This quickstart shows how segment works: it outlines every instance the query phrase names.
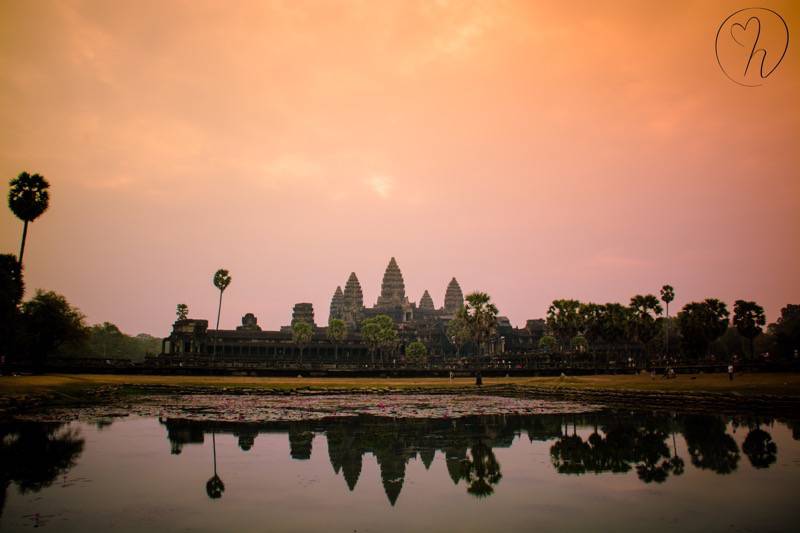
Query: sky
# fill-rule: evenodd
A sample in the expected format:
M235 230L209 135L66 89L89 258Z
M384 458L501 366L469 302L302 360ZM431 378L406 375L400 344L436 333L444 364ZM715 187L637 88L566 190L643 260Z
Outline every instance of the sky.
M26 297L39 288L61 292L94 323L111 321L128 333L169 334L177 303L187 303L192 317L215 320L218 294L211 281L217 268L229 269L233 281L224 294L221 327L233 328L251 311L265 330L289 324L294 302L313 302L318 324L326 324L331 295L354 270L362 283L366 306L376 302L384 269L393 255L403 271L408 299L417 302L426 288L441 307L447 282L455 275L464 291L485 290L515 326L545 315L549 302L558 298L624 303L637 293L656 293L667 282L677 291L670 311L705 297L756 300L773 322L786 303L800 303L800 50L793 41L779 67L758 87L743 87L725 76L715 58L715 36L725 17L746 5L735 2L392 1L126 2L0 2L0 192L7 197L8 181L23 171L42 173L51 184L51 207L29 227L25 256ZM0 253L18 253L22 223L6 209L0 210ZM763 1L786 20L790 34L800 26L798 3Z

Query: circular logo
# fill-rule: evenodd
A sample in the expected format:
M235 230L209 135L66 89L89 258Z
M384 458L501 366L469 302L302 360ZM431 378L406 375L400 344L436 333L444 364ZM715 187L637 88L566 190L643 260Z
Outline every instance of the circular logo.
M735 12L724 20L717 31L715 45L717 62L726 76L737 84L750 87L761 86L772 75L781 63L788 49L789 39L788 27L784 19L776 12L767 8L747 8Z

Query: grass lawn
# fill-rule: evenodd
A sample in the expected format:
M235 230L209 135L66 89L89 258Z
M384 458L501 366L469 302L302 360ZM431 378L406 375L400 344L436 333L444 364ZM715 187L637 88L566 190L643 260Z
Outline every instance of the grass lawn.
M32 394L51 391L67 393L107 386L160 386L180 388L202 387L270 389L370 389L447 388L462 389L475 386L472 378L456 378L451 381L446 378L304 378L282 377L196 376L105 375L83 374L51 374L35 376L0 376L0 395ZM738 374L732 382L726 374L679 375L676 379L667 380L660 378L653 379L648 375L610 375L571 377L536 377L484 378L484 386L505 385L543 389L569 388L579 390L686 392L725 392L745 394L769 394L785 396L800 396L800 373L756 374Z

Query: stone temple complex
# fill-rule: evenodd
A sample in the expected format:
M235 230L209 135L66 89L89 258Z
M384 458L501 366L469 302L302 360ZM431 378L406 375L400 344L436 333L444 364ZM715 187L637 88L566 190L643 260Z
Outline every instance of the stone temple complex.
M345 323L347 332L344 340L335 343L328 336L328 327L318 324L312 303L304 302L294 304L289 324L278 331L263 331L252 313L244 314L241 325L234 330L209 330L207 320L187 319L175 321L171 335L164 340L162 352L166 356L198 357L291 366L293 359L301 356L305 363L324 364L342 361L349 363L365 362L374 356L359 335L363 320L383 314L391 317L397 329L399 344L393 355L402 357L405 345L413 341L421 341L427 346L430 361L443 361L469 352L469 347L456 346L454 339L448 338L447 325L464 305L464 293L455 277L451 278L444 291L442 306L437 308L430 291L424 290L418 302L411 301L406 293L404 277L396 259L392 256L382 278L380 293L375 304L369 307L365 306L362 286L355 272L351 272L344 285L336 287L331 298L328 321L338 319ZM524 328L513 328L507 318L499 316L497 326L497 335L490 349L491 353L504 354L510 352L523 353L533 351L544 332L544 320L528 320ZM307 346L300 347L295 344L292 334L292 326L300 321L311 324L314 334Z
M363 303L363 295L360 283L355 273L351 273L342 292L341 286L336 287L331 302L329 319L341 319L352 329L357 329L362 320L380 314L388 315L398 324L415 322L421 320L438 318L444 320L450 320L464 304L464 295L456 279L452 278L445 291L443 307L437 310L428 290L424 291L418 305L409 301L405 291L405 285L402 273L396 259L392 257L385 271L381 285L381 292L375 305L367 309Z

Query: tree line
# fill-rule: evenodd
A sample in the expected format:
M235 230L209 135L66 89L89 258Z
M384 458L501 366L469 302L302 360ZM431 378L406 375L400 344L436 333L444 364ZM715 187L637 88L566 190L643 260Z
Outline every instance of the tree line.
M24 301L25 289L23 259L30 225L48 209L50 200L49 183L42 175L23 172L10 181L8 205L13 214L23 222L23 228L19 256L11 254L0 254L0 362L23 362L31 364L36 368L41 368L48 355L141 359L148 353L160 352L160 339L144 334L133 337L125 334L115 325L107 322L90 326L86 324L86 319L79 309L71 305L64 296L53 291L37 290L32 298Z
M628 353L650 358L654 357L699 359L714 355L729 357L734 355L753 358L766 354L785 358L796 357L800 341L800 305L791 304L784 307L778 320L765 328L766 320L763 307L753 301L736 300L731 314L725 302L712 298L686 303L674 318L668 315L669 304L675 296L673 287L666 285L661 289L661 299L652 294L634 295L627 305L616 303L596 304L570 299L557 299L549 306L546 317L546 334L539 340L539 347L547 352L565 351L578 353L590 351Z

